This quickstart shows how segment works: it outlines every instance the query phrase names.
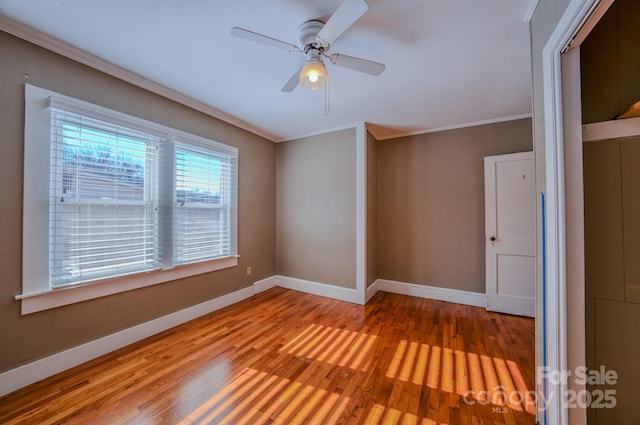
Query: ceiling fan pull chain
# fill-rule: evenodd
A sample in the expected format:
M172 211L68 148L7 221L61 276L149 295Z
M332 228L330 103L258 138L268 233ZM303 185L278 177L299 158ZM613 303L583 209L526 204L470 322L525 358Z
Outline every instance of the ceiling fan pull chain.
M329 89L329 74L327 71L324 84L325 86L325 116L329 115L330 104Z

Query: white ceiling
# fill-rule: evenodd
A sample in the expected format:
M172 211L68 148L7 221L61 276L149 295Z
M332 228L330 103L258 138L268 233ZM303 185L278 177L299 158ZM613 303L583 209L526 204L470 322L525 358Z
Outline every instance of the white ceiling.
M230 28L238 26L293 44L297 44L297 28L302 22L312 19L326 20L342 0L55 0L0 0L0 12L10 18L196 100L245 123L243 127L276 141L285 140L368 121L376 137L382 138L531 115L531 83L529 27L525 20L530 0L368 0L370 10L331 45L331 53L342 53L387 64L383 74L376 77L328 64L330 80L330 113L325 117L323 94L298 87L291 94L279 91L304 60L303 56L230 36Z

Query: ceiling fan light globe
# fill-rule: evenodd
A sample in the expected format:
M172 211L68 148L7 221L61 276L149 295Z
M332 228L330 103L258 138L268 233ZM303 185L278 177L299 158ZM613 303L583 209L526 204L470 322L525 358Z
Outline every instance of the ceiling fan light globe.
M315 60L311 60L305 64L300 73L300 84L304 87L312 90L316 90L324 86L326 79L326 69L321 61Z

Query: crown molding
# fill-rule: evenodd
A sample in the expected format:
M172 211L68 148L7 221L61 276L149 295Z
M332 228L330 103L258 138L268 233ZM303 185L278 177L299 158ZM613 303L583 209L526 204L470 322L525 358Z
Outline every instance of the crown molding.
M43 48L85 65L99 71L193 109L269 140L273 141L278 140L276 136L234 116L228 114L213 107L125 69L85 51L10 18L0 12L0 30Z
M384 129L384 126L378 126L372 123L373 127L369 129L375 138L380 141L403 137L414 136L431 133L435 133L445 131L485 125L512 121L529 118L532 118L532 113L510 116L487 120L465 123L454 125L421 130L413 131L384 132L374 127L378 127Z
M282 139L275 139L276 143L292 141L331 133L344 130L351 129L357 129L360 123L351 123L353 124L348 124L327 129L320 130L291 137L287 137Z

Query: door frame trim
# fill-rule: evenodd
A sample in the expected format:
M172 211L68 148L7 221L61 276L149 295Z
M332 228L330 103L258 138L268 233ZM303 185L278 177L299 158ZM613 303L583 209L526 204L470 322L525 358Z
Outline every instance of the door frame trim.
M569 48L572 41L580 34L580 42L595 23L590 17L600 17L603 8L608 8L613 0L571 0L564 12L543 50L543 81L545 133L545 190L542 194L545 198L545 228L546 275L542 278L546 285L546 298L536 300L537 311L541 311L544 303L548 314L544 318L543 335L536 335L536 345L546 347L543 358L536 361L537 368L545 367L553 371L566 371L568 366L567 301L567 228L566 224L567 202L565 194L565 133L575 134L574 122L565 122L565 111L580 110L581 97L572 91L563 94L562 69L562 56ZM541 380L537 372L536 382L540 385L546 396L552 394L556 395L547 403L547 409L539 412L538 420L543 424L554 424L565 425L569 423L569 410L565 398L568 388L567 382L552 382ZM575 167L575 158L569 158L572 162L569 167ZM575 210L576 205L569 205L569 210ZM582 300L573 299L574 302L584 302L584 296ZM579 42L570 48L579 47Z

